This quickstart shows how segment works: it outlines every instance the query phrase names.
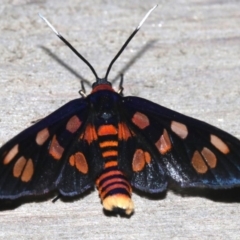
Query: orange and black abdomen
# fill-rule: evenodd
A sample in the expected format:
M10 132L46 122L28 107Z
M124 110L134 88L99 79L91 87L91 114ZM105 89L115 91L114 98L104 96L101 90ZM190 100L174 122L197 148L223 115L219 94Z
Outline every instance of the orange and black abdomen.
M133 204L131 198L131 194L132 190L130 185L128 181L123 172L118 169L118 128L111 124L101 125L98 129L97 133L99 142L99 144L104 162L104 169L96 181L96 185L98 189L101 200L105 209L111 211L115 209L123 209L127 214L131 214L133 210Z

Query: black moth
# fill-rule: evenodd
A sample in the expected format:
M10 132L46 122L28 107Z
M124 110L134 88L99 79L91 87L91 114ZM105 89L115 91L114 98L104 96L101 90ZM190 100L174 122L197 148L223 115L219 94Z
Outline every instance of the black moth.
M141 98L131 96L126 98L121 95L122 87L119 93L115 92L107 78L113 64L139 29L154 7L147 14L125 43L109 66L106 75L103 79L99 78L90 63L80 54L60 35L46 19L42 17L62 41L68 46L89 66L96 78L96 82L92 86L92 91L87 97L82 93L82 98L73 100L32 126L22 132L4 145L0 150L0 199L15 199L29 195L42 195L52 191L57 190L61 196L77 196L96 185L104 208L110 211L118 209L128 214L132 214L134 207L131 198L132 187L147 193L157 193L165 191L170 180L180 187L204 187L216 189L231 188L240 185L240 141L226 132L201 121L183 115Z

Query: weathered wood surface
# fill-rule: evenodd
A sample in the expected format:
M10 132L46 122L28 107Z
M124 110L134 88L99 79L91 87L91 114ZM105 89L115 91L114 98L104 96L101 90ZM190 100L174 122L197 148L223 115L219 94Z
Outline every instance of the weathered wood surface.
M66 1L34 0L4 0L0 7L1 14L0 21L0 87L1 91L0 104L0 143L2 144L29 125L31 121L43 117L70 100L79 97L78 92L80 87L78 74L93 83L94 78L86 66L58 39L38 16L39 11L46 16L52 23L93 65L102 77L111 59L149 8L154 5L155 1L95 1L86 1L72 0ZM240 2L232 0L200 0L196 1L172 0L161 4L150 17L113 68L109 79L113 79L139 53L144 52L125 72L125 95L136 95L152 100L160 104L216 125L240 138ZM107 217L102 212L102 207L96 191L73 202L57 201L54 205L51 201L26 203L13 210L0 211L0 239L240 239L240 228L239 224L240 207L238 195L239 189L234 191L218 193L217 202L200 194L183 195L169 191L164 199L152 200L133 194L135 205L135 213L130 219L117 217ZM51 55L52 54L76 71L75 75L56 61ZM231 194L236 195L227 203L221 200L222 196Z

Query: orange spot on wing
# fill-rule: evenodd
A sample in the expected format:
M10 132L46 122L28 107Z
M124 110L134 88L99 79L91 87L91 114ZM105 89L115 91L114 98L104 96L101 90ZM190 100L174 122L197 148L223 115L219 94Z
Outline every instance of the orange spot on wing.
M118 136L119 140L122 140L127 141L129 137L130 138L131 137L131 133L129 129L125 123L119 123L118 126Z
M143 129L147 127L147 125L148 127L150 123L148 118L145 114L138 112L136 112L132 118L132 122L141 129Z
M210 138L210 140L213 145L220 151L225 154L229 153L230 151L229 147L218 137L216 135L212 135L211 133Z
M27 163L26 164L22 174L21 179L24 182L29 182L31 179L33 175L34 171L34 167L32 159L28 159Z
M79 138L80 139L84 139L84 133L81 133L81 134Z
M64 148L61 146L60 145L56 138L56 135L54 135L51 142L49 149L49 154L56 160L60 160L64 151Z
M69 159L69 162L71 166L74 166L75 164L75 159L74 155L71 155Z
M70 118L66 125L66 128L69 132L74 133L79 129L82 123L79 118L75 115L74 116Z
M19 146L17 143L7 154L4 158L3 163L5 165L9 164L17 154L19 151Z
M95 127L90 124L88 125L87 126L84 133L84 139L88 142L89 146L94 140L97 140L97 134L95 128ZM81 139L81 136L80 137Z
M194 168L195 169L197 173L203 174L207 172L208 168L204 160L201 155L198 151L195 151L193 155L191 163Z
M141 149L137 149L134 154L132 162L132 168L134 172L138 172L143 170L145 166L146 162L148 165L151 161L151 154L150 156L149 152L145 152Z
M88 172L88 165L85 157L82 152L78 152L70 156L69 161L71 166L75 166L78 170L80 172L84 174L87 174Z
M20 177L27 162L26 158L22 156L22 157L19 158L16 162L13 168L13 176L17 178Z
M21 177L21 181L25 182L29 182L31 179L33 175L34 171L34 167L32 159L28 159L28 161L25 157L21 156L16 162L13 168L13 176L17 178Z
M50 134L48 128L44 128L43 130L39 131L37 135L35 140L38 145L43 145L48 138L49 138Z
M146 162L148 165L151 161L151 156L148 152L144 152L145 163Z
M163 154L167 153L170 149L171 151L172 146L168 133L166 129L165 130L164 128L163 133L159 139L155 144L160 153Z
M210 168L215 168L217 163L217 158L215 154L210 150L207 148L205 146L201 152L202 155L206 161Z
M132 167L134 172L138 172L142 170L143 170L144 166L145 168L145 162L146 164L144 152L142 149L137 149L134 154L132 162Z
M101 136L111 135L115 135L117 134L117 130L114 126L110 124L111 125L101 125L98 129L98 135Z

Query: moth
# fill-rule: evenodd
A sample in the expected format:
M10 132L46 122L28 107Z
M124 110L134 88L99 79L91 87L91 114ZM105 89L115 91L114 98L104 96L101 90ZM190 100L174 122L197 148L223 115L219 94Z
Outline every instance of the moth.
M104 78L99 78L91 64L79 53L72 46L45 18L41 16L61 40L86 63L96 77L91 93L87 96L81 91L82 98L73 100L68 103L22 132L1 147L0 152L0 199L8 199L13 200L24 196L35 195L42 195L52 191L58 191L61 196L73 197L81 194L96 185L104 209L111 211L121 210L128 215L132 214L134 210L134 205L131 199L132 188L151 194L165 191L169 183L173 182L181 188L193 187L217 189L233 188L240 185L240 141L229 134L211 125L176 112L142 98L131 96L123 97L121 84L119 92L114 91L111 84L107 79L112 66L117 59L140 28L143 23L156 6L146 14L146 15L121 48L110 64Z

